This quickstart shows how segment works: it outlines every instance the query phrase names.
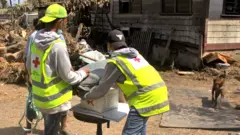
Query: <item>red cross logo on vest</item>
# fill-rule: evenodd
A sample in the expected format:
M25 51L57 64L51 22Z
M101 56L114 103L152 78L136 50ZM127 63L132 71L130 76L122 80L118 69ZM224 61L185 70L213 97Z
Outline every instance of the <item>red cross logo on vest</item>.
M39 57L36 57L35 60L33 60L34 67L37 68L40 63L39 61Z
M137 70L144 67L148 66L149 64L143 57L139 55L138 57L134 58L129 58L127 59L134 69Z
M140 58L134 58L135 63L136 62L140 62Z

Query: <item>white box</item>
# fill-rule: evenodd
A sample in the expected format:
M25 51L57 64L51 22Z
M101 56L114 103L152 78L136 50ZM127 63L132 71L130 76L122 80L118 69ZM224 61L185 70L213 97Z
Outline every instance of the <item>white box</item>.
M100 113L102 113L118 107L119 99L119 90L114 88L111 88L107 94L102 97L98 99L94 100L93 105L92 104L88 104L86 100L82 100L79 106L79 107L87 109L93 111Z

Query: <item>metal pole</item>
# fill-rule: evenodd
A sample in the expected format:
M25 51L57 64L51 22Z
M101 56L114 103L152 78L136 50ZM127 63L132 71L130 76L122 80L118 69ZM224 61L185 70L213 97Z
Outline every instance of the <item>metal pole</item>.
M97 123L97 131L96 135L102 135L102 123Z

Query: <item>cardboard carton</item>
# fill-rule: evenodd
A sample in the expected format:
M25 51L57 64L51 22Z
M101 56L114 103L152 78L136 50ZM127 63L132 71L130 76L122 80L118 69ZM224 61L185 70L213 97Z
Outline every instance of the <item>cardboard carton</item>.
M83 100L81 102L79 106L80 108L84 108L88 110L94 111L100 113L102 113L118 107L119 99L119 90L114 88L111 88L107 94L105 96L98 99L94 100L93 105L88 103L87 101Z

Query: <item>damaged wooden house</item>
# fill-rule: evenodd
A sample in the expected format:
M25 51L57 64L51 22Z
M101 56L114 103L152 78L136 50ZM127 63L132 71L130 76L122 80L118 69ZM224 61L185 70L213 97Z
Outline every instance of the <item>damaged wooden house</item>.
M111 29L111 25L119 27L129 39L129 44L139 50L145 57L149 57L161 64L170 64L179 67L194 69L201 67L201 57L204 52L209 51L240 49L240 39L238 36L240 29L240 22L238 18L240 14L240 2L237 0L150 0L146 1L142 0L113 0L110 5L110 9L108 15L109 19L104 15L96 14L92 16L96 26L99 26L101 31L108 31ZM104 19L100 19L102 15Z
M130 37L130 45L136 48L146 57L150 57L157 61L163 61L163 58L166 58L165 63L174 64L181 67L186 65L191 68L196 68L200 66L201 47L204 43L203 36L204 38L205 22L206 12L207 12L205 0L150 0L146 1L142 0L113 0L111 3L110 13L108 14L111 21L114 26L118 26L126 35ZM104 24L103 24L106 31L110 29L109 24L106 20ZM99 26L102 22L99 19Z
M210 0L208 8L208 13L206 17L205 28L205 36L204 47L205 51L228 50L236 50L240 49L240 19L239 21L240 13L240 1L238 0Z

